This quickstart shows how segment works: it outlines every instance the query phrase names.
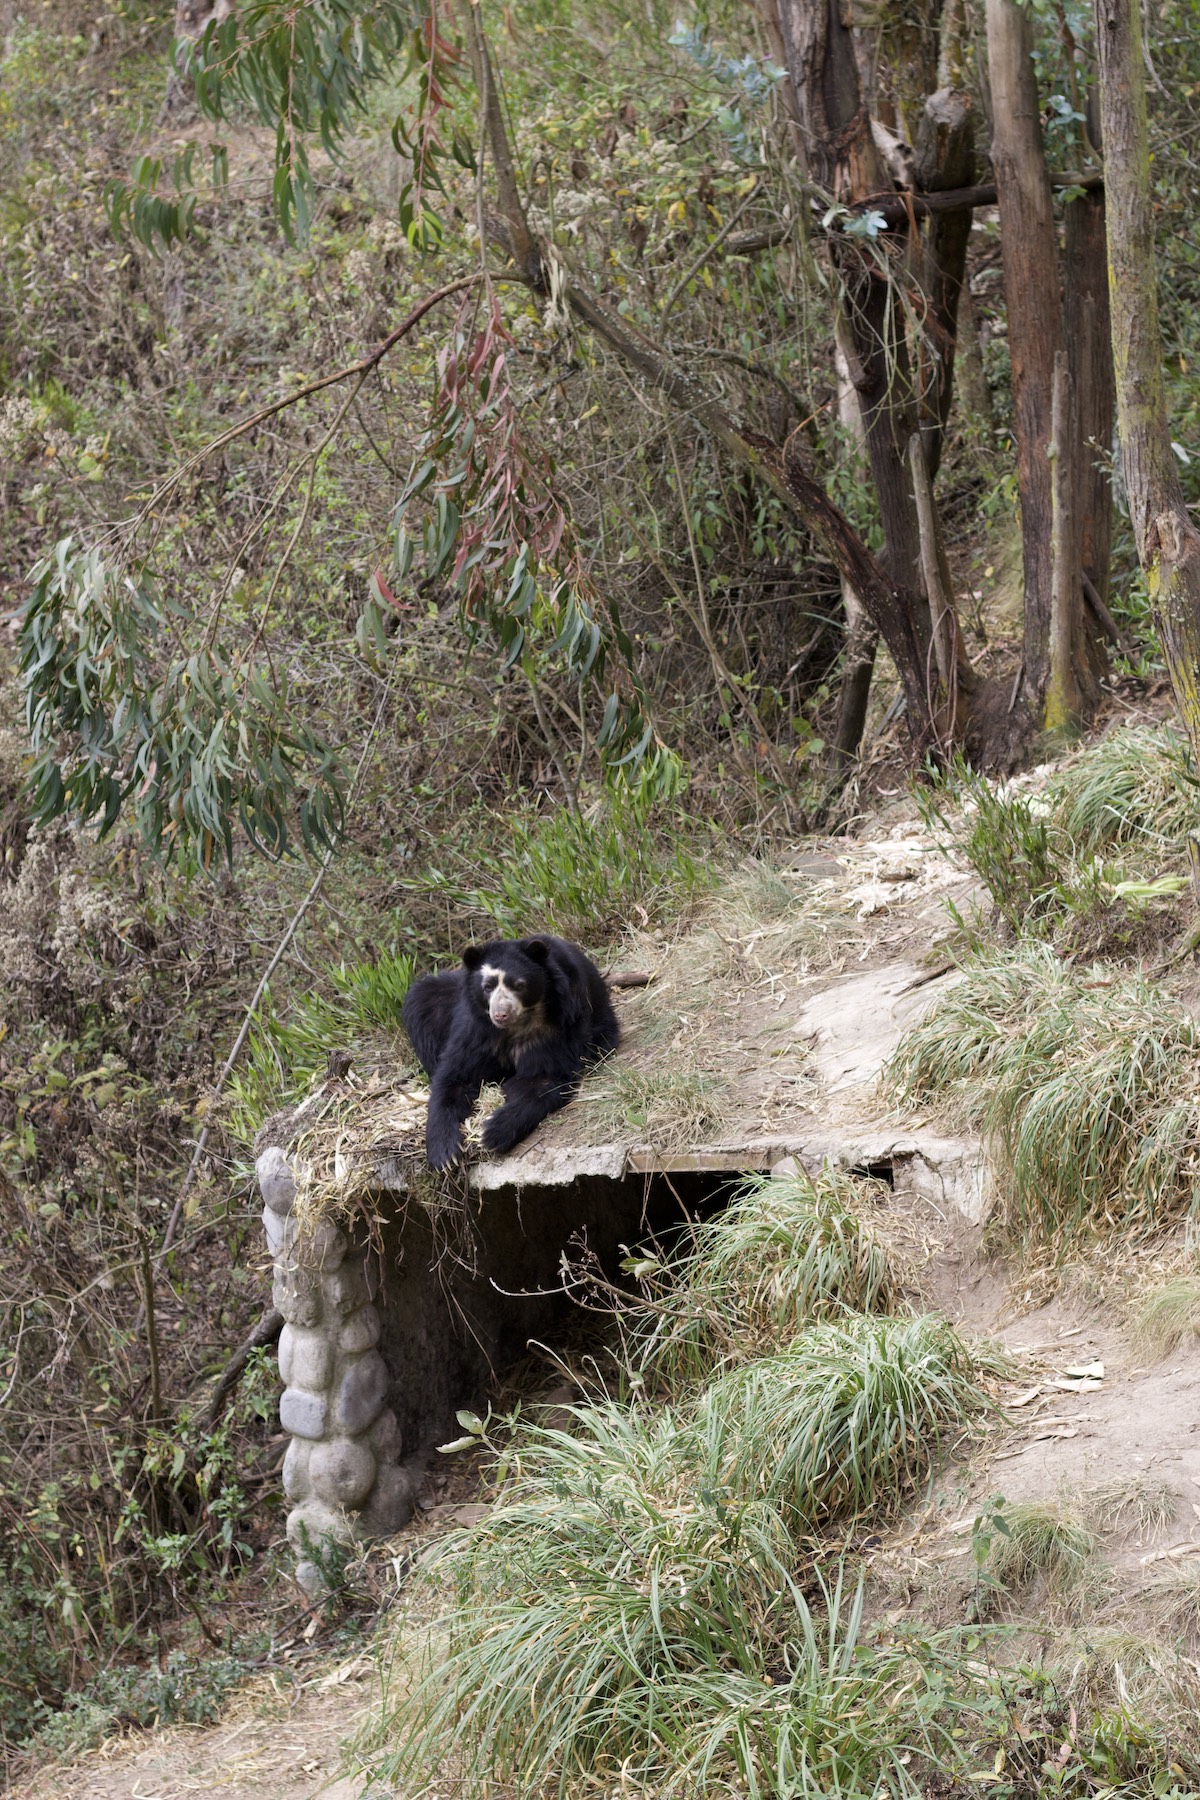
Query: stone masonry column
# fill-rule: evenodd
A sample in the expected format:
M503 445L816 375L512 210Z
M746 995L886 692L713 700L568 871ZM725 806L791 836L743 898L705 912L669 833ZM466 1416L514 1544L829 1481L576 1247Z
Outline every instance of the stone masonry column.
M283 1487L291 1504L286 1533L298 1560L295 1578L309 1599L318 1600L326 1587L320 1565L323 1549L395 1532L411 1518L414 1504L411 1477L398 1463L403 1448L396 1414L385 1405L389 1375L377 1347L381 1319L368 1291L364 1255L333 1222L323 1222L302 1238L293 1215L296 1185L284 1152L272 1146L256 1162L268 1246L274 1261L274 1303L285 1319L277 1351L283 1387L279 1420L292 1438L283 1466Z

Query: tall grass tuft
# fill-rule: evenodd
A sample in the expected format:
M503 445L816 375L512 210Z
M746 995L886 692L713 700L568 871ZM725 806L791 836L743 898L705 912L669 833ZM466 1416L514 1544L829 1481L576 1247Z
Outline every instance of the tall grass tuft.
M1184 1274L1138 1296L1132 1307L1130 1335L1134 1353L1151 1361L1161 1360L1200 1335L1200 1276Z
M719 1133L724 1122L725 1087L719 1079L702 1071L678 1066L660 1059L656 1066L642 1067L615 1059L599 1070L586 1089L588 1129L594 1133L636 1133L639 1140L663 1151L694 1145Z
M1067 968L1045 945L1025 945L1010 953L981 956L929 1017L902 1041L889 1064L890 1080L902 1101L947 1103L985 1132L1003 1173L1001 1217L1010 1229L1048 1238L1083 1227L1150 1228L1188 1208L1194 1194L1193 1159L1200 1123L1196 1084L1200 1071L1200 1034L1195 1023L1170 996L1141 979L1116 977L1102 969Z
M781 1509L795 1531L812 1531L841 1514L857 1515L899 1502L987 1402L967 1349L950 1324L937 1318L895 1319L858 1316L811 1328L786 1352L722 1374L698 1399L692 1426L695 1456L713 1485L739 1498L762 1497Z
M433 1587L450 1596L452 1611L428 1636L423 1659L406 1672L405 1692L382 1729L391 1749L381 1771L414 1796L449 1778L476 1793L488 1782L511 1781L522 1794L573 1795L604 1778L665 1797L721 1792L752 1794L921 1793L905 1765L914 1752L933 1756L948 1737L935 1716L944 1698L934 1650L920 1663L902 1648L884 1644L867 1657L859 1647L861 1600L834 1587L814 1613L792 1578L796 1555L789 1528L798 1484L791 1468L769 1469L787 1440L764 1431L763 1397L778 1386L774 1416L787 1411L797 1369L779 1373L768 1364L758 1388L759 1411L746 1416L721 1403L700 1418L644 1413L609 1403L573 1408L573 1432L537 1428L524 1435L506 1495L478 1527L443 1541L417 1574L416 1607ZM930 1452L930 1409L909 1392L907 1430L893 1417L881 1434L862 1411L856 1449L844 1432L828 1451L867 1458L879 1450L885 1489L904 1466L921 1467ZM926 1375L934 1381L961 1352L944 1344L939 1358L925 1326ZM854 1333L844 1331L824 1347L829 1359L849 1353ZM809 1415L809 1434L820 1439L830 1415ZM934 1403L939 1425L949 1426L948 1407Z
M1004 1531L993 1536L984 1575L996 1588L1011 1593L1029 1585L1039 1575L1050 1586L1063 1592L1079 1587L1086 1577L1096 1549L1095 1536L1075 1509L1048 1500L1031 1500L1008 1505L1003 1509Z
M503 935L519 937L543 928L594 947L617 936L639 915L662 915L713 880L710 870L692 854L681 832L667 820L652 819L643 803L615 796L594 818L563 810L548 817L514 818L507 827L504 855L496 862L492 887L473 890L465 898L478 911L490 918Z
M1164 844L1179 848L1200 822L1200 785L1191 769L1188 748L1182 736L1170 727L1134 726L1115 731L1079 755L1057 776L1049 793L1059 822L1078 852L1095 853L1117 845Z
M754 1176L746 1181L722 1216L699 1225L684 1257L667 1271L669 1282L657 1299L639 1357L645 1371L670 1386L708 1379L716 1370L774 1352L811 1323L855 1313L894 1310L896 1299L885 1250L861 1223L853 1209L862 1192L850 1176L829 1167L815 1181L802 1171L791 1177Z

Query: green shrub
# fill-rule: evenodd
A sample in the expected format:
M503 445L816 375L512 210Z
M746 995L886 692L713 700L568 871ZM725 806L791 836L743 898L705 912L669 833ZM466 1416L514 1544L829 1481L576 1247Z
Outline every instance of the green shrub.
M713 1483L739 1500L764 1497L781 1510L795 1530L810 1531L845 1513L857 1515L896 1503L935 1462L939 1453L986 1403L970 1353L949 1323L931 1317L901 1320L860 1315L809 1328L787 1352L728 1371L698 1398L688 1449Z
M716 1369L766 1354L791 1341L810 1323L851 1313L891 1310L895 1298L886 1253L859 1221L852 1207L861 1194L852 1177L829 1167L815 1181L802 1171L788 1177L755 1176L746 1181L723 1214L698 1226L683 1258L655 1275L650 1327L641 1346L641 1363L656 1379L671 1384L709 1378Z
M702 864L697 863L678 829L667 820L653 820L642 802L618 797L607 801L595 819L565 810L530 820L516 818L508 825L503 855L496 860L494 885L469 891L470 904L492 920L503 935L520 937L544 928L594 948L620 934L641 915L662 916L711 879Z
M1171 997L1141 978L1116 976L1101 966L1081 970L1062 964L1046 945L978 957L930 1015L900 1042L888 1068L897 1097L908 1103L944 1102L984 1131L1000 1168L1000 1218L1009 1228L1050 1238L1085 1226L1148 1229L1185 1210L1194 1199L1192 1155L1200 1120L1196 1097L1200 1063L1200 1029Z
M250 1657L207 1652L201 1658L172 1650L162 1667L117 1667L104 1671L66 1695L52 1716L43 1721L28 1747L61 1755L77 1754L123 1729L205 1724L218 1717L228 1697L246 1680L251 1669Z
M1151 909L1159 910L1189 885L1181 869L1162 869L1164 854L1180 862L1188 832L1200 822L1200 786L1191 773L1187 749L1173 732L1130 727L1081 752L1039 796L996 785L959 761L915 795L924 821L946 848L964 858L986 887L1004 924L1014 936L1054 936L1077 947L1104 941L1126 942ZM1131 865L1101 859L1105 852L1122 851Z
M1015 790L1003 790L956 758L948 771L926 787L916 788L917 806L928 829L964 857L986 887L1004 921L1015 934L1035 928L1052 907L1053 898L1066 876L1065 846L1058 841L1044 803Z

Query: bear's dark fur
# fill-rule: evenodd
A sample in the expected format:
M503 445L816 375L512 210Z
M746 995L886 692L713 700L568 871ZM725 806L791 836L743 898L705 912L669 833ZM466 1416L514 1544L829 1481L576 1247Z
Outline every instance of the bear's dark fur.
M526 1138L548 1114L566 1105L575 1094L585 1065L618 1046L619 1027L602 973L576 945L544 935L517 941L494 941L465 951L461 970L423 977L412 985L404 1003L403 1019L416 1052L431 1081L426 1140L428 1162L437 1170L460 1157L462 1128L486 1082L501 1084L506 1100L486 1121L482 1138L489 1153L504 1153Z

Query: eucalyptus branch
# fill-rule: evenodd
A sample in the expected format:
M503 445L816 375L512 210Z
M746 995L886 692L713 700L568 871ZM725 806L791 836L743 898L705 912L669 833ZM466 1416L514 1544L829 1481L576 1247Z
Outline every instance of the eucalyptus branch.
M477 271L444 286L425 298L373 350L349 365L302 385L292 393L259 409L252 415L220 434L178 466L167 479L156 488L130 523L135 531L161 506L185 475L205 462L210 456L271 418L331 386L371 373L400 341L440 302L483 282L485 275Z

